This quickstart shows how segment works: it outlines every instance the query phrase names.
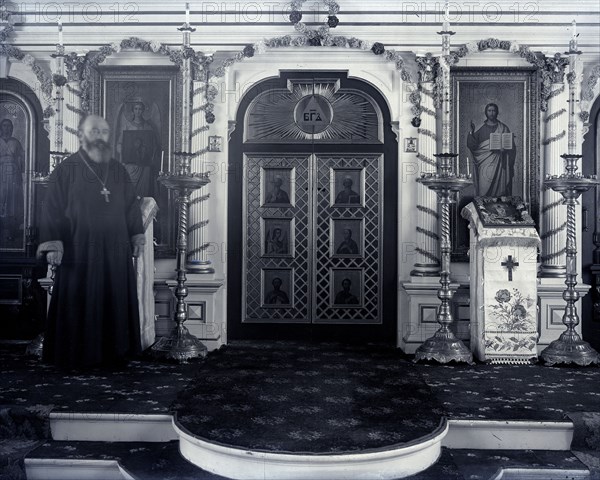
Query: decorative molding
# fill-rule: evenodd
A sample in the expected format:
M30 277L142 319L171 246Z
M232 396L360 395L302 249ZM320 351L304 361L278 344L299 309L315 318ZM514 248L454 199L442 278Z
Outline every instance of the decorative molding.
M564 79L566 67L569 65L569 59L563 56L557 52L551 57L545 59L545 68L548 73L548 77L551 82L555 84L560 84L564 83Z

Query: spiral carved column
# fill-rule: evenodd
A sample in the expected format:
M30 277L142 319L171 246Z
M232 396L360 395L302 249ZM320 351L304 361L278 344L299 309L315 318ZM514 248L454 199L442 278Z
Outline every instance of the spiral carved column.
M566 211L561 195L549 188L545 188L542 194L541 228L542 250L540 277L564 277L566 272L565 259L566 227ZM567 136L565 127L567 123L567 111L562 107L567 104L568 92L563 82L552 84L545 121L545 133L543 142L544 148L544 163L543 167L544 175L560 175L563 171L562 162L557 160L563 152L567 151Z
M436 194L422 184L417 184L417 235L416 260L411 275L420 277L439 276L440 270L438 223L438 214L436 204ZM417 157L420 162L420 172L426 174L436 172L436 163L433 157L436 150L436 118L434 108L433 92L434 84L431 80L422 84L421 95L422 122L418 132L418 140L419 150Z
M77 127L84 113L82 110L82 93L80 83L82 79L85 57L74 54L65 56L67 83L64 89L65 104L63 120L64 126L64 130L63 147L66 152L76 152L79 148L79 139L77 133Z
M210 193L203 193L197 191L192 193L190 208L190 214L191 224L188 229L188 236L191 248L188 254L188 270L195 273L210 274L215 272L206 254L209 245L206 241L206 228L209 223L207 216L207 201L210 197ZM191 150L196 155L192 161L192 169L196 172L206 173L206 165L204 159L208 142L208 125L205 112L207 101L206 97L208 86L206 79L205 71L195 72L197 79L193 83L192 118Z

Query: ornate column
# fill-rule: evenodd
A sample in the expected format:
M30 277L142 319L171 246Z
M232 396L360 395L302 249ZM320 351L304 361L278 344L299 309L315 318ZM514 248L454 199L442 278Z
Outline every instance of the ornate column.
M71 53L65 57L67 83L64 90L64 99L63 122L64 126L63 147L66 152L76 152L79 148L79 140L77 134L77 127L83 115L81 98L82 94L80 86L80 82L82 81L85 61L85 56L75 53Z
M192 109L191 152L195 155L192 160L192 171L206 173L205 155L207 151L209 125L207 118L212 119L211 97L213 90L208 83L208 76L207 61L202 64L196 62L193 74ZM202 191L196 191L192 193L190 205L190 219L191 223L188 230L190 249L188 253L187 266L188 270L195 273L210 274L215 272L206 254L209 245L206 241L206 227L209 223L207 216L207 202L211 193L202 193Z
M50 139L50 148L52 152L63 152L63 135L64 101L63 90L66 83L65 70L65 50L63 45L60 43L56 45L56 51L50 56L54 59L53 78L53 95L55 115L51 117L51 130L53 134ZM51 160L50 165L50 173L55 166ZM63 28L59 26L59 32Z
M544 147L544 153L543 176L552 175L559 175L564 172L563 161L560 156L566 151L567 143L567 126L568 116L565 107L569 97L569 93L564 83L565 68L569 61L558 53L546 60L546 70L543 74L544 82L551 83L543 130L544 132L542 143ZM540 272L540 277L560 278L564 277L566 272L565 254L566 234L566 208L563 204L563 198L559 193L545 187L542 193L541 228L542 250L542 262Z
M410 276L425 277L436 277L440 275L439 243L437 201L435 192L426 187L422 183L417 183L417 235L416 260ZM436 161L433 157L436 151L436 113L434 109L437 105L434 101L435 76L439 66L438 59L429 53L423 56L418 56L416 60L419 68L420 84L420 99L421 123L418 129L418 157L420 174L436 173Z
M568 246L567 237L567 208L563 203L563 198L561 194L546 189L543 193L542 222L542 231L541 236L543 240L541 277L538 289L540 312L540 335L538 346L549 345L559 337L564 330L563 319L565 310L564 283L565 279L573 278L572 263L567 261ZM552 83L546 119L545 154L543 174L545 178L558 178L564 171L565 162L571 156L576 154L578 148L577 129L577 121L575 116L576 86L573 82L576 76L578 55L576 35L573 35L568 53L569 59L556 54L546 62L544 77ZM590 285L578 284L573 287L579 298L587 293ZM565 66L571 64L569 75L569 89L563 82ZM574 325L575 331L581 334L581 326L577 321ZM566 271L571 267L571 272Z

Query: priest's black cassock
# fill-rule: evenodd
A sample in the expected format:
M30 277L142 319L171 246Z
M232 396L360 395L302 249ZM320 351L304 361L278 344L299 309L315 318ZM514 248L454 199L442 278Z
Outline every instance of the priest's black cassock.
M64 247L64 256L57 272L49 309L43 354L44 361L66 368L77 368L118 363L126 355L141 352L138 304L130 238L134 235L143 233L140 207L127 171L114 159L102 165L92 161L84 150L80 149L61 163L52 173L44 203L44 212L42 222L42 241L62 240ZM110 192L108 203L101 191L103 187L100 178Z

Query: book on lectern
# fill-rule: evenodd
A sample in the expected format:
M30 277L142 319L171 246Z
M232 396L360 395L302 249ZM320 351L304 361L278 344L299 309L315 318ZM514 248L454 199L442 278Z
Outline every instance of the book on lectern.
M507 132L509 133L491 133L489 140L489 150L498 150L502 149L509 150L513 148L513 133Z

